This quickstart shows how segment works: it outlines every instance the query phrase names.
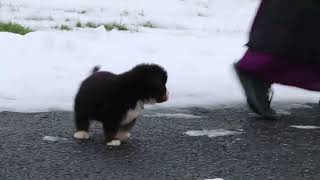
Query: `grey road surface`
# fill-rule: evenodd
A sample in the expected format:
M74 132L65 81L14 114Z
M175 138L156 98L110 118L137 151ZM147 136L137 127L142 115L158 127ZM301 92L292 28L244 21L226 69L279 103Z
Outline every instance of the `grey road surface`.
M101 125L97 123L93 124L90 139L86 141L77 141L73 139L74 127L71 112L18 113L12 112L0 112L0 180L6 180L69 179L94 180L98 179L125 180L131 179L136 180L152 179L157 180L169 180L174 179L199 180L219 178L226 180L315 180L320 179L320 130L316 126L320 127L320 107L315 104L297 104L283 103L276 106L281 115L278 121L270 121L259 118L253 114L243 105L231 107L199 107L159 109L145 110L133 130L131 139L127 142L118 147L109 147L103 144L103 137ZM200 136L194 136L195 131L201 131L205 133L211 130L235 132L232 134L216 137Z

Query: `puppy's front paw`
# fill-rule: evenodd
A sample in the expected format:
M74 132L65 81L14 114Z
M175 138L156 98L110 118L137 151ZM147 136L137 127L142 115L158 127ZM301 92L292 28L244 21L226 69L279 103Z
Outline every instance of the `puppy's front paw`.
M121 141L119 140L113 140L109 142L106 144L109 146L117 146L121 145Z
M89 139L89 135L87 131L78 131L74 134L74 138L79 139Z

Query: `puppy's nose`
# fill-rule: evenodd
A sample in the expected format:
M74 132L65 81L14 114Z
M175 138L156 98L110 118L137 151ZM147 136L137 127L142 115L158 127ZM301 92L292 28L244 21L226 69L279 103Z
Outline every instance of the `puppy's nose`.
M163 96L162 101L164 102L168 100L169 98L169 91L166 91L166 94Z
M157 101L159 103L161 103L167 101L169 98L169 92L167 91L165 95L161 96Z

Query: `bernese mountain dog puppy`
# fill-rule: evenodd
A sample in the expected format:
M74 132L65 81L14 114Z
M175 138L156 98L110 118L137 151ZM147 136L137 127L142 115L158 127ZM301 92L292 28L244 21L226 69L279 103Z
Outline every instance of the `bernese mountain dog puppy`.
M167 72L161 66L154 64L141 64L128 71L117 75L110 72L103 71L99 71L100 67L97 66L93 69L92 74L83 81L76 95L74 105L74 115L76 128L77 132L73 135L76 139L89 139L89 126L91 120L96 120L102 122L103 126L105 141L107 145L113 146L117 146L130 137L130 132L136 121L137 116L141 113L144 108L144 104L162 103L168 100L168 91L166 87L167 79Z

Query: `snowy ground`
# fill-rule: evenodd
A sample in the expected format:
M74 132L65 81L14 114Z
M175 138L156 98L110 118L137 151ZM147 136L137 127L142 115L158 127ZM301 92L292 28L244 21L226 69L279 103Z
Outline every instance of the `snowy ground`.
M26 111L71 110L74 95L81 80L87 76L91 68L96 65L101 65L103 69L118 73L125 71L139 63L158 63L167 69L169 76L168 87L171 92L171 100L162 106L176 106L232 104L243 100L242 92L231 68L231 64L242 56L245 49L245 44L249 27L259 1L253 0L165 0L160 1L140 0L68 0L56 0L48 2L37 0L1 0L0 5L0 22L16 22L30 27L37 30L24 36L8 33L0 33L0 47L1 51L0 70L0 110ZM320 95L315 93L286 87L275 86L275 100L292 100L317 101ZM101 24L114 22L126 25L131 30L122 32L115 30L108 32L102 27L94 28L75 28L76 22ZM74 29L71 31L58 31L53 27L66 24ZM158 28L146 28L142 26L148 21Z

